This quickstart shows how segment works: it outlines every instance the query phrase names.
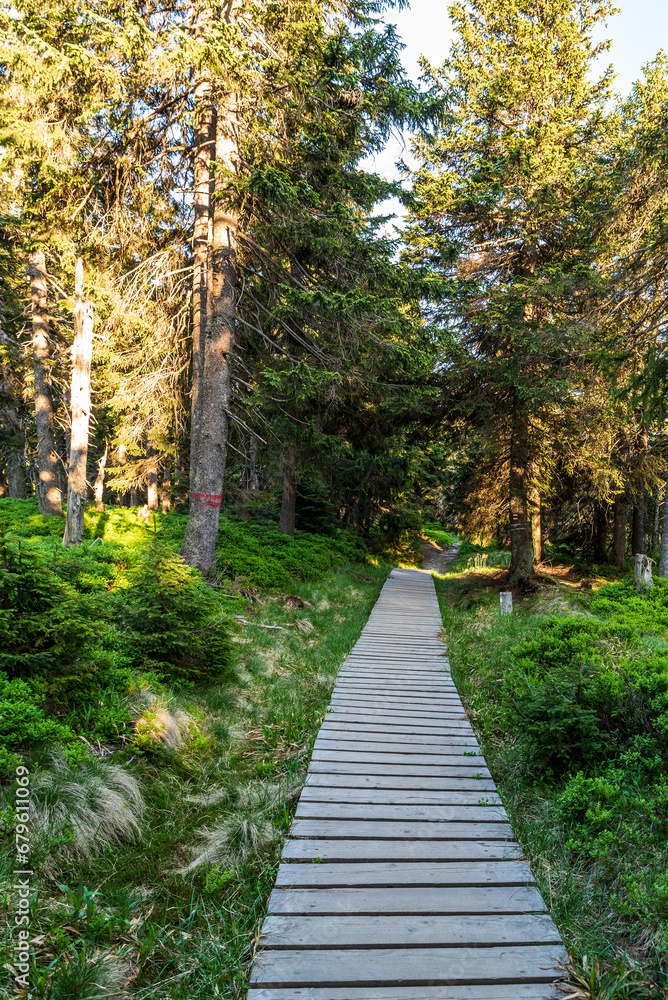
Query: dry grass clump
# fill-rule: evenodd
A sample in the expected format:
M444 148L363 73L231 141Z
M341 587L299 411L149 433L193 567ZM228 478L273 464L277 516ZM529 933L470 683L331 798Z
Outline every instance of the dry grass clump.
M55 973L49 995L49 1000L113 1000L117 998L130 996L125 987L131 975L129 966L110 956L98 959L96 955L87 958L83 953L77 959L73 959Z
M90 859L95 852L111 844L134 839L139 832L145 806L139 783L129 772L119 765L93 758L72 768L60 752L52 754L50 766L35 772L31 785L31 795L34 808L34 829L53 839L65 836L68 849L77 856Z
M148 748L159 743L166 747L174 750L183 746L189 736L193 720L189 713L170 704L166 699L157 697L151 691L145 691L142 696L145 707L134 723L134 741L139 747Z
M296 797L301 789L301 784L291 783L277 784L257 782L246 787L237 799L235 811L224 817L215 827L200 831L201 845L190 864L180 873L185 874L207 865L216 863L239 864L268 845L280 834L272 820L278 809Z

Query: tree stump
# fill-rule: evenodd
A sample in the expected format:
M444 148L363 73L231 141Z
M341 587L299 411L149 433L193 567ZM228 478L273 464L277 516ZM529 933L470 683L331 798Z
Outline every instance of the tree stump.
M640 592L645 592L650 590L653 586L652 573L652 566L653 560L646 555L638 553L633 556L634 584L635 589Z

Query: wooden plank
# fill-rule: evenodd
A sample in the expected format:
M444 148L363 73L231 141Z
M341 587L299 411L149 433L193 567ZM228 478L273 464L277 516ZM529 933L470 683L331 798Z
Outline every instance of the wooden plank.
M485 801L488 807L502 806L499 794L487 793L481 798L479 791L427 791L423 789L416 791L368 788L364 789L350 788L340 789L315 787L311 785L305 785L300 796L300 803L346 803L353 805L358 803L420 807L432 805L437 806L478 806Z
M359 986L412 984L417 985L456 985L470 983L489 985L521 979L528 979L534 982L552 982L558 974L558 964L566 958L563 946L555 944L521 947L457 948L347 949L299 950L290 951L270 950L261 953L254 968L252 983L276 986L285 981L310 985L344 985L348 983Z
M449 736L445 734L416 733L415 731L399 732L384 727L378 731L371 731L354 725L336 724L326 721L321 728L315 743L350 742L357 742L382 745L388 741L397 746L411 746L415 745L428 746L441 746L445 748L456 748L459 754L480 753L480 749L476 741L472 738Z
M320 888L377 887L393 888L397 886L448 887L460 886L477 887L494 886L505 887L534 885L534 880L528 864L522 861L496 860L461 863L455 862L434 863L414 861L410 863L393 863L381 862L280 864L275 884L278 887Z
M487 841L478 840L468 841L433 840L331 840L319 839L311 840L291 838L286 842L282 856L282 860L323 861L335 862L356 861L390 861L397 862L420 861L461 861L510 860L521 858L521 851L517 845L499 840Z
M312 763L352 764L357 763L374 768L379 764L394 764L399 765L401 772L406 765L413 767L421 766L425 774L436 768L462 769L468 774L479 773L489 775L484 759L477 756L473 759L443 754L412 754L406 750L400 753L362 750L355 751L333 750L315 748L312 754Z
M347 721L331 717L331 713L327 713L321 732L336 732L345 733L358 732L366 737L377 736L383 739L387 736L391 736L395 740L419 738L422 743L427 738L447 741L448 745L477 748L478 744L474 736L465 734L455 734L447 733L444 725L426 726L422 725L415 727L399 723L386 724L377 719L360 725L353 721Z
M486 768L481 767L475 768L450 766L443 764L429 766L418 764L410 764L399 761L393 763L369 761L337 761L313 760L310 769L310 773L377 775L394 775L398 777L457 777L473 779L477 781L492 778Z
M551 919L543 915L526 914L442 915L431 916L401 915L339 915L335 921L329 916L300 916L271 914L262 928L262 944L264 948L364 948L368 947L403 948L417 944L421 947L468 947L498 945L510 947L544 944L559 944L561 940Z
M367 773L340 773L328 772L320 773L310 768L305 783L305 787L384 789L398 789L414 791L473 791L482 795L496 792L496 786L491 778L483 778L477 779L459 776L437 775L433 776L421 774L415 776L398 774L392 768L389 774L372 775Z
M361 803L346 802L332 803L315 802L301 797L296 812L296 819L326 819L384 821L422 821L432 823L444 823L457 822L472 823L507 822L507 815L502 807L473 805L446 805L413 804Z
M286 989L251 988L247 994L248 1000L564 1000L564 993L548 984L516 983L509 985L480 986L476 985L403 987L399 986L362 988L354 987L334 988L328 987L290 986Z
M437 707L441 711L449 711L454 714L465 715L460 699L436 693L431 694L418 692L412 693L402 693L386 692L380 684L375 690L363 691L347 690L340 687L335 688L332 695L331 705L342 703L358 705L367 704L375 706L402 707L429 710L430 706Z
M324 721L342 725L352 725L356 723L362 723L365 727L369 725L381 726L389 731L403 732L407 731L418 733L442 733L452 737L474 740L475 736L472 727L464 727L458 726L456 732L448 725L447 720L431 722L423 717L389 715L385 713L378 713L371 715L356 711L345 711L341 708L328 710Z
M274 888L269 901L268 912L273 914L312 915L371 915L376 914L473 915L546 913L542 897L535 887L528 885L501 886L495 885L472 886L468 885L451 885L446 892L442 886L397 886L388 887L290 889Z
M374 716L389 719L393 718L401 720L412 719L418 721L447 724L458 728L462 728L467 725L462 719L454 717L454 713L439 710L435 710L431 713L426 710L408 708L404 709L393 707L373 707L367 704L351 704L340 703L331 705L328 714L344 715L361 714L369 717ZM471 728L469 723L467 728Z
M411 728L377 726L373 728L331 721L327 718L320 730L320 735L316 738L325 742L333 740L344 741L359 741L382 744L388 740L397 745L411 745L416 742L422 745L440 746L458 748L459 752L480 751L479 746L473 737L449 735L445 733L416 731Z
M389 734L383 742L370 740L317 737L314 746L320 750L334 752L340 751L353 752L357 751L381 753L433 756L455 758L460 762L484 763L484 758L478 748L467 751L460 746L449 747L445 742L446 737L440 742L426 743L420 737L416 737L414 742L407 742L395 741Z
M500 822L428 821L403 821L320 819L294 819L291 829L291 837L313 839L341 839L426 840L439 840L476 841L480 839L505 841L513 839L512 829L508 823Z

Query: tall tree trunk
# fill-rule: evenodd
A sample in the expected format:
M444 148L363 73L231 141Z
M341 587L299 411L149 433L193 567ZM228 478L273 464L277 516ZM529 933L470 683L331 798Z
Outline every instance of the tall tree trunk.
M215 565L215 551L224 478L228 433L228 413L230 399L232 355L235 336L237 269L237 215L233 205L234 194L229 180L238 170L238 129L235 98L228 93L219 103L216 116L216 189L214 203L210 279L211 320L207 330L201 400L201 427L195 467L191 469L189 515L181 553L186 562L207 573Z
M161 494L161 499L162 513L167 515L171 510L171 472L169 464L164 467L163 472Z
M98 470L94 486L95 502L95 507L97 512L104 512L105 508L104 501L104 487L106 463L108 454L108 445L105 443L105 450L98 462Z
M7 450L7 468L8 490L9 498L25 499L27 495L24 454L21 449L10 446Z
M539 491L536 486L532 486L529 491L529 497L531 512L531 532L533 552L533 560L535 566L542 562L543 558L542 526L541 515L541 500Z
M528 427L528 420L526 412L521 402L514 398L511 420L509 496L510 515L511 555L510 582L533 575L533 562L531 541L527 520L528 507L527 498L529 484Z
M212 165L215 139L214 126L215 118L212 102L212 85L210 72L204 67L194 88L196 123L194 138L193 190L194 225L193 230L193 325L190 458L191 471L196 468L202 418L203 386L208 306L209 235L211 199ZM205 37L211 25L212 12L207 4L198 10L195 29L195 36L199 41Z
M660 491L659 487L656 487L653 494L653 526L651 542L651 550L656 553L659 543L659 532L660 510Z
M32 346L34 379L35 413L37 436L39 488L37 489L40 513L62 517L61 492L58 485L58 458L55 445L53 407L53 401L50 386L47 379L46 367L49 359L49 322L47 300L47 276L44 250L37 250L29 255L29 272L31 287L32 325L33 331Z
M666 486L664 496L663 529L662 532L659 564L658 575L662 577L668 577L668 470L666 476Z
M639 491L634 498L633 507L631 548L633 556L637 554L645 554L644 519L644 513L645 501L644 492Z
M74 335L71 389L71 422L68 476L67 511L63 545L67 547L82 544L84 535L84 515L87 498L87 461L91 395L90 391L93 333L93 312L92 303L83 301L83 262L80 257L76 264L74 323Z
M147 460L150 462L147 474L147 505L149 510L153 512L158 512L158 465L157 452L150 442L147 447Z
M615 496L613 511L613 565L619 569L625 570L626 535L627 509L626 497L624 493L620 493Z
M599 501L596 504L594 516L594 557L597 563L605 563L607 560L606 541L607 531L607 516L608 510L607 505Z
M250 443L250 490L259 490L258 461L258 443L257 438L251 434Z
M279 532L290 536L294 536L296 513L296 490L299 477L297 461L299 453L295 447L290 447L283 456L283 485L281 509L279 523Z

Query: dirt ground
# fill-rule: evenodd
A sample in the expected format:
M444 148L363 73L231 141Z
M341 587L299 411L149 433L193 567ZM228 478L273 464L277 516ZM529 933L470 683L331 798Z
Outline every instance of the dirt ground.
M447 549L442 548L432 541L424 541L421 546L421 550L423 554L423 568L429 570L434 570L438 572L445 572L446 567L456 558L459 547L458 545Z

